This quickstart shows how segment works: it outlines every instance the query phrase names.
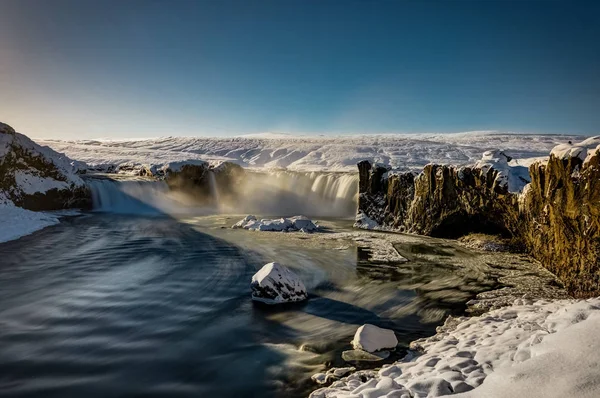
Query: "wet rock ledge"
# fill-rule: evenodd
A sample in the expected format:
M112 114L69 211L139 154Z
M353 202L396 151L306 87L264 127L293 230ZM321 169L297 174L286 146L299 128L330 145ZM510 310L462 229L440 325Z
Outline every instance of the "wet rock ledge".
M472 233L500 235L530 254L561 279L569 293L577 297L597 296L600 292L600 146L588 151L585 146L561 145L554 149L546 162L537 162L529 167L529 176L508 170L506 163L511 158L499 152L496 157L506 156L499 164L487 163L466 167L429 164L419 173L392 173L387 167L364 161L358 163L359 175L359 216L370 219L385 228L411 233L449 238L456 238ZM529 182L518 194L508 189L516 178Z

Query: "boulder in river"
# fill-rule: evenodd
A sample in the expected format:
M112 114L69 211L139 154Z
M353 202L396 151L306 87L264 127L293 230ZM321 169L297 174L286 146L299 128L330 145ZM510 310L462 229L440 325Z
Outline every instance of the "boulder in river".
M252 299L261 302L268 304L279 304L306 300L308 296L305 286L298 276L288 268L275 262L264 265L253 277L251 285L252 291Z
M392 349L396 347L398 343L395 333L391 330L382 328L370 324L366 324L358 328L352 341L354 349L367 351L371 353L385 349Z

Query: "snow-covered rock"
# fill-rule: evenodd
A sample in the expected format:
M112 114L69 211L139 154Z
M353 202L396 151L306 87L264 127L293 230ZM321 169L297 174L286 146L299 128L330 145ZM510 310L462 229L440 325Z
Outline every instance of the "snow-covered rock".
M371 353L386 349L392 349L396 347L398 343L395 333L391 330L382 328L370 324L366 324L358 328L352 341L353 349L360 349Z
M288 268L275 262L264 265L253 277L251 285L252 291L252 298L253 300L269 304L277 304L302 301L308 298L306 288L298 276Z
M254 215L248 215L233 225L232 228L241 228L254 231L268 231L291 232L297 231L306 232L315 232L320 228L310 219L304 216L296 216L288 218L272 219L264 219L258 220Z
M475 163L475 167L479 169L486 170L494 169L498 172L495 179L496 184L501 187L506 187L509 192L519 192L523 190L524 186L530 182L531 180L529 176L528 168L513 161L512 157L507 155L504 151L498 150L490 150L483 153L482 159Z
M88 207L91 203L91 196L82 179L77 175L77 171L82 167L81 163L73 161L64 155L49 148L38 145L27 137L14 131L10 126L0 123L0 192L15 205L32 210L50 210L74 207Z
M365 214L361 211L359 211L356 216L355 221L353 225L354 228L366 229L369 230L378 229L379 225L377 222L370 218Z

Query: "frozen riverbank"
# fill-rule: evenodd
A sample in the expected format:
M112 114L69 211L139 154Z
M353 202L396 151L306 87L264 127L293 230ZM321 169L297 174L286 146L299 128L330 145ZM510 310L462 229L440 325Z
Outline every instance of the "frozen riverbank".
M394 397L414 398L453 395L463 398L470 397L595 397L600 396L600 384L597 376L600 369L600 341L596 335L600 325L600 298L580 301L570 300L544 301L518 300L511 306L495 310L478 317L464 318L449 318L433 337L415 341L411 345L411 349L424 353L411 360L401 361L383 368L377 372L371 371L356 373L336 382L330 387L319 389L311 394L311 398Z
M48 213L31 211L15 206L11 203L0 203L0 243L16 239L42 229L48 226L57 224L60 220L56 216Z

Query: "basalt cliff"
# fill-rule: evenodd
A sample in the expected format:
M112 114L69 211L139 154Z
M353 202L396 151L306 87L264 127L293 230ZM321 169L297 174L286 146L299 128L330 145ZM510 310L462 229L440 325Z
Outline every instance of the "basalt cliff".
M365 227L378 226L410 233L453 238L476 232L503 236L530 254L561 279L569 292L578 297L597 295L600 290L600 147L589 148L584 145L560 145L552 151L547 161L534 163L527 170L521 166L509 165L510 157L499 151L486 152L482 161L468 167L427 164L421 173L393 173L387 167L363 161L359 163L359 213L356 226Z

